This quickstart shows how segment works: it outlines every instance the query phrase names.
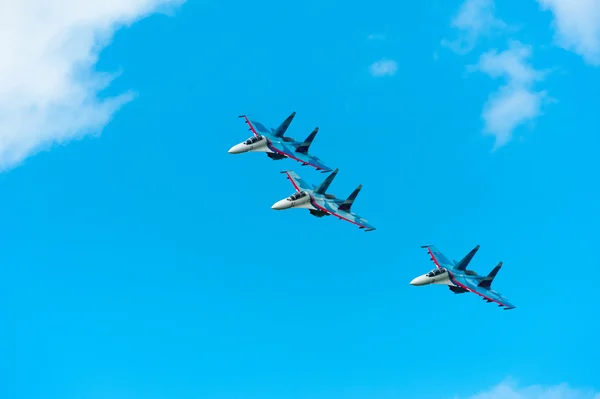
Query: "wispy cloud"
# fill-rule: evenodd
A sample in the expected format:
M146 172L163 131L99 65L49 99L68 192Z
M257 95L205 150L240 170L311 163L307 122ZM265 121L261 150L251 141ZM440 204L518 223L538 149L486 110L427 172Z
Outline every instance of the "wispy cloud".
M600 67L600 2L596 0L537 0L543 10L549 10L554 14L555 41L561 47L567 50L572 51L582 56L587 63Z
M501 20L495 17L495 5L493 0L466 0L462 5L453 19L451 23L453 27L459 30L459 38L455 40L451 41L444 39L441 44L460 54L465 54L471 51L475 46L479 38L483 35L488 35L494 32L508 30L508 25Z
M382 59L370 65L369 69L371 74L376 77L385 76L393 76L397 71L397 62L393 60Z
M600 393L589 390L581 390L572 388L565 384L550 386L544 386L536 385L525 387L520 387L512 381L508 380L494 387L490 390L485 392L481 392L470 397L467 399L600 399Z
M181 5L186 0L90 0L83 2L79 0L22 0L4 3L0 16L0 22L3 34L0 38L0 53L2 60L0 64L0 169L4 170L13 167L29 156L56 143L63 143L87 134L99 133L119 108L133 98L130 92L111 98L99 99L98 93L109 85L114 76L97 72L94 68L100 50L108 44L115 30L128 25L156 11L168 11L168 7Z
M479 62L474 68L494 78L503 78L506 82L497 91L491 94L483 110L482 117L485 123L484 134L495 136L494 150L508 143L511 139L515 128L534 119L540 115L544 102L549 99L545 91L537 91L533 88L535 83L542 80L546 75L546 71L538 71L527 61L531 54L531 47L524 45L517 41L511 41L507 50L500 52L492 50L481 55Z
M541 113L543 105L550 99L545 91L534 90L534 84L542 80L546 76L546 72L534 69L529 62L532 52L532 48L514 40L509 40L508 49L501 52L493 50L481 54L477 65L469 67L473 70L478 70L494 78L503 78L506 82L490 95L483 108L482 115L485 124L483 134L495 136L494 151L508 143L512 139L515 128L538 117ZM458 29L461 35L457 41L453 42L441 41L448 47L460 54L464 54L472 50L481 36L497 32L508 34L514 32L515 28L510 26L495 16L495 5L493 0L466 0L460 8L458 14L452 19L452 26Z

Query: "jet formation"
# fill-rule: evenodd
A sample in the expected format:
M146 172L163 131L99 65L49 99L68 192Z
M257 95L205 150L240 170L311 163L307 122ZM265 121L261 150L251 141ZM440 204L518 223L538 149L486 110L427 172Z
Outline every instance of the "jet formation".
M317 157L308 152L319 128L315 128L304 141L300 142L285 135L297 112L293 112L276 128L268 128L260 122L249 119L247 115L240 115L245 121L253 135L245 141L235 145L227 152L231 154L239 154L249 152L265 152L269 158L274 160L291 159L299 162L304 166L310 166L324 173L331 172L319 186L310 185L303 180L293 171L284 171L294 186L297 192L291 196L278 202L271 207L275 210L281 210L295 208L308 209L313 216L320 217L332 215L340 219L354 224L365 231L372 231L376 229L364 219L350 210L362 186L361 184L346 200L339 200L333 194L325 193L340 169L333 170L327 166Z
M317 126L302 142L285 135L297 112L293 112L276 128L268 128L262 123L249 119L247 115L240 115L245 121L253 135L245 141L235 145L227 152L231 154L240 154L250 152L263 152L273 160L290 159L325 173L332 172L318 185L309 184L293 171L289 170L283 171L297 192L272 204L272 210L307 209L314 217L333 216L353 224L366 232L376 230L368 221L352 211L352 206L362 188L361 183L344 201L326 192L339 171L339 167L333 170L317 157L308 152L319 130ZM491 288L492 283L502 265L501 261L488 275L484 276L466 268L478 250L479 244L459 262L451 261L432 245L421 246L427 249L436 268L428 273L414 278L409 284L416 286L435 284L448 286L450 290L456 294L471 292L479 296L489 303L495 303L506 310L516 308L506 298Z

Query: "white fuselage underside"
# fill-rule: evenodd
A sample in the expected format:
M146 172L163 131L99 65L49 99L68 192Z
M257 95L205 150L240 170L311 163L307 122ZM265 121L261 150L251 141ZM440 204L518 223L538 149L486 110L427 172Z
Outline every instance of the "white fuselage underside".
M274 153L267 145L267 139L263 137L263 140L258 141L247 145L245 141L235 145L228 151L231 154L239 154L249 152L257 152Z
M275 203L271 208L277 210L282 210L296 208L305 209L318 210L310 203L310 194L304 197L297 200L292 200L290 201L289 197L281 200Z
M449 278L448 272L441 274L436 276L430 277L425 274L417 277L411 281L410 285L420 286L425 285L436 284L440 285L457 286Z

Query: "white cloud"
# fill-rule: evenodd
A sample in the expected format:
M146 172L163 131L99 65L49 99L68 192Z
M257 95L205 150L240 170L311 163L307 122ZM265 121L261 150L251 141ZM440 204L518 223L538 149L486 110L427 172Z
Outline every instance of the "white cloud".
M508 49L500 53L496 50L492 50L480 55L479 62L474 68L479 70L493 78L504 78L505 84L491 94L483 108L482 115L485 124L483 134L495 136L494 151L508 143L512 138L515 128L527 122L531 122L541 114L543 105L551 100L544 91L538 91L534 89L534 84L545 77L546 72L534 69L528 61L531 55L531 48L513 40L509 40L509 45ZM494 0L466 0L462 5L452 21L452 26L460 31L460 38L453 42L443 40L442 44L460 54L465 54L471 51L475 46L480 37L499 33L508 34L516 32L516 28L508 25L496 17ZM537 0L541 1L561 1L559 0Z
M537 0L543 10L550 10L554 16L554 26L556 31L555 40L560 47L574 52L580 55L590 64L600 66L600 1L596 0Z
M472 50L481 36L508 29L508 27L502 20L498 19L494 16L495 8L494 0L466 0L462 5L457 14L452 21L452 26L460 30L460 37L454 41L442 40L442 45L450 48L457 53L464 54Z
M370 73L374 76L393 76L397 71L397 62L393 60L382 59L376 62L375 62L369 67Z
M504 78L506 82L499 90L491 95L484 107L482 115L485 123L484 134L495 136L494 150L511 141L514 129L524 123L532 120L539 116L544 102L548 100L547 94L543 91L537 91L533 89L534 83L545 78L546 72L534 69L527 61L531 54L531 48L516 41L511 41L508 49L500 53L494 50L482 54L476 67L480 71L494 78Z
M168 10L164 7L181 5L186 0L20 0L4 2L0 16L1 35L0 40L0 142L0 169L7 169L15 166L27 157L56 143L63 143L87 134L99 133L108 122L115 111L132 99L132 94L128 93L108 99L99 99L97 93L108 86L113 77L93 70L100 50L108 44L115 30L128 25L156 11Z
M580 390L574 389L565 384L544 387L544 386L535 385L527 387L519 387L511 381L507 381L500 384L488 391L479 393L470 397L469 399L600 399L600 394L592 391Z

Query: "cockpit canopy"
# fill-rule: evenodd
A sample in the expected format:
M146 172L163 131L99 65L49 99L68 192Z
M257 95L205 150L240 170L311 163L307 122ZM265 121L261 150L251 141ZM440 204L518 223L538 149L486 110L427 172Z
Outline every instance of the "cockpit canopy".
M434 277L445 273L448 271L444 268L437 269L437 268L431 271L427 274L427 277Z
M298 192L292 195L287 199L290 201L295 201L299 199L307 196L307 193L303 191L299 192Z
M244 144L249 145L253 144L262 140L263 140L263 137L261 136L255 136L245 141Z

